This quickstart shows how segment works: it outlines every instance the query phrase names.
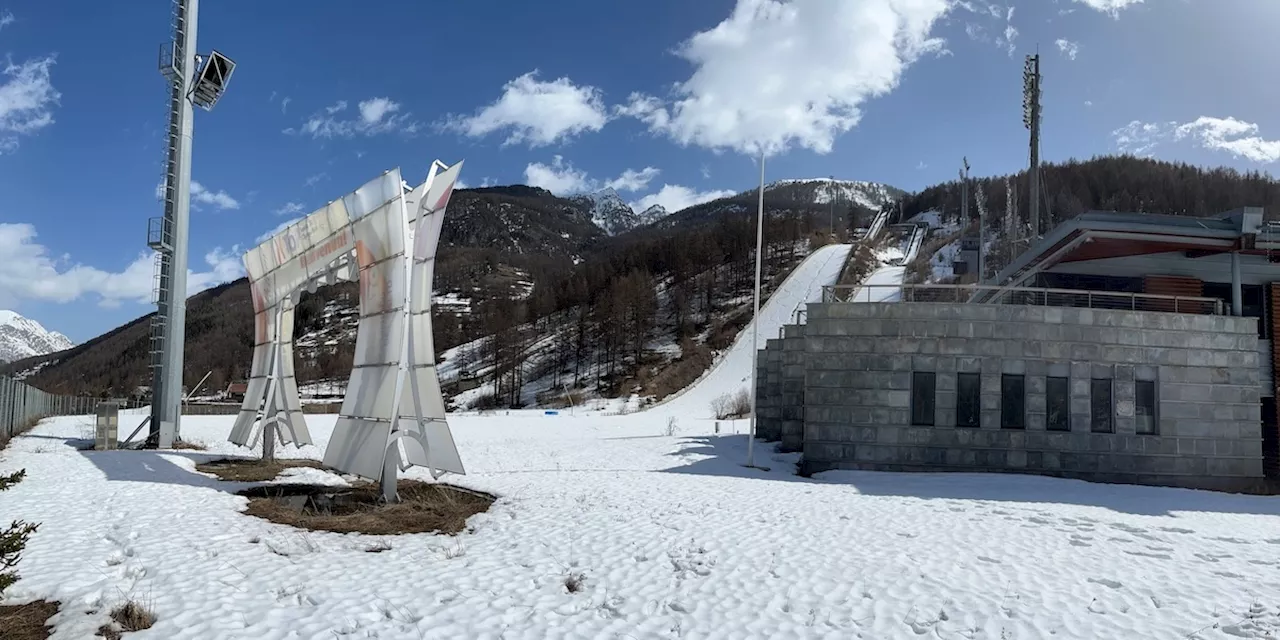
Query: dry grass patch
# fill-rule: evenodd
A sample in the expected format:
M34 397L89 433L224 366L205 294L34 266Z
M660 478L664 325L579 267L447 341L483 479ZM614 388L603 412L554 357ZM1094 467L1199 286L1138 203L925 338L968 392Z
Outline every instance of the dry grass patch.
M28 604L20 605L0 606L0 640L46 640L52 633L52 628L46 624L47 620L58 612L59 602L36 601Z
M207 447L203 444L187 441L180 439L175 439L172 444L172 449L181 449L202 451L207 450Z
M260 459L229 458L202 463L196 466L197 471L214 475L225 481L250 482L264 482L276 479L284 470L292 468L310 468L323 469L323 465L316 461L303 459L289 460L278 459L273 462L265 462Z
M238 493L251 498L246 514L273 522L310 530L381 535L436 532L452 535L463 531L470 516L487 510L495 500L495 496L444 484L402 480L397 484L401 502L396 504L382 504L379 489L373 485L348 488L310 485L275 485L252 488Z

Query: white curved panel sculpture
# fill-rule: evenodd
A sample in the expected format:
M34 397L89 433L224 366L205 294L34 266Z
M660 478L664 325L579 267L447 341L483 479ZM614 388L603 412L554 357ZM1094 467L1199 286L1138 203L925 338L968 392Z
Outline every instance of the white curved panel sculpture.
M239 445L252 447L268 427L279 440L300 445L312 443L299 402L292 360L292 307L302 290L343 279L360 281L360 317L353 368L340 416L325 453L324 463L337 470L383 481L384 493L393 500L396 472L412 465L426 466L435 478L446 472L465 473L448 426L436 371L430 314L434 259L445 210L463 163L447 166L436 161L423 185L407 190L398 169L390 171L308 216L247 253L245 259L255 306L255 345L253 366L246 396L229 440Z

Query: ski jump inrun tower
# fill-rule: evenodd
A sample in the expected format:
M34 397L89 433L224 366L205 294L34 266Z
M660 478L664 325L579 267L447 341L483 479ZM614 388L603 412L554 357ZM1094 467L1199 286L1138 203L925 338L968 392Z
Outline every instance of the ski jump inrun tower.
M340 471L380 480L385 500L395 501L397 472L415 465L427 467L435 478L447 472L465 473L449 429L435 365L430 310L435 255L446 207L463 163L447 166L436 160L423 184L409 189L397 167L323 207L248 252L243 258L251 285L255 316L255 345L249 385L229 441L254 448L261 439L265 458L273 458L276 441L304 445L313 443L302 412L293 365L293 308L302 292L342 280L359 280L359 323L353 367L339 419L325 452L324 464Z

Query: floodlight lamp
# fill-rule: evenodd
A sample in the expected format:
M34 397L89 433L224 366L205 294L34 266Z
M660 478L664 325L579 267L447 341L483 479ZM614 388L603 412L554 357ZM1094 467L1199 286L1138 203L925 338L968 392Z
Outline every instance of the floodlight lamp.
M193 104L209 111L221 97L235 68L235 62L214 49L205 62L198 73L191 92L191 97Z

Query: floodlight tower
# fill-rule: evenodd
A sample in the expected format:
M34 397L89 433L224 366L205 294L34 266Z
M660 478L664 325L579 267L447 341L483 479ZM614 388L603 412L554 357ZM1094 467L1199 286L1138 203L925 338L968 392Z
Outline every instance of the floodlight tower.
M170 85L168 142L163 194L164 216L148 220L148 244L158 255L153 297L158 307L151 324L151 344L153 383L148 447L169 448L178 432L181 418L187 277L193 105L209 111L220 98L235 66L234 62L215 50L207 57L196 54L196 42L199 0L173 0L173 41L161 46L159 69Z
M1041 111L1041 88L1040 57L1038 53L1026 57L1024 72L1024 104L1023 115L1024 125L1030 132L1030 230L1032 241L1039 237L1039 214L1040 196L1039 155Z

